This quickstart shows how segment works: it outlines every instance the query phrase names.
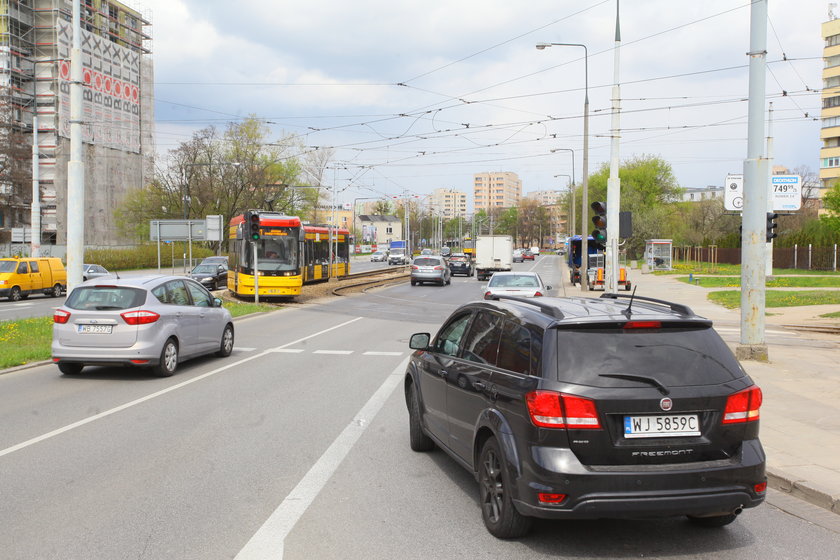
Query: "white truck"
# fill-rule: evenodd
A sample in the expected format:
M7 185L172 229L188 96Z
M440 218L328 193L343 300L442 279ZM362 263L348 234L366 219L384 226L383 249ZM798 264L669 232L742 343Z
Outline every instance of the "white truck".
M507 235L484 235L476 237L475 254L475 268L477 279L483 281L490 277L494 272L512 270L513 241L511 236Z

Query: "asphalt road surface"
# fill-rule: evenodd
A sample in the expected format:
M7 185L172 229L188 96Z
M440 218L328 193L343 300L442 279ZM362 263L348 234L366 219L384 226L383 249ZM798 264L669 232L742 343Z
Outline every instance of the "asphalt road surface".
M720 530L699 529L682 519L619 521L538 522L531 536L515 541L499 541L484 530L477 504L477 485L470 475L440 451L415 453L409 450L407 418L401 387L410 333L434 332L458 304L481 297L481 282L457 276L449 287L400 285L237 320L235 352L228 358L203 358L182 364L173 378L159 379L140 369L86 368L80 376L64 376L51 364L0 375L0 559L253 559L566 558L785 559L836 558L840 540L837 525L821 522L824 511L771 492L767 503L740 516L732 525ZM544 256L514 267L538 272L562 296L564 272L559 257Z

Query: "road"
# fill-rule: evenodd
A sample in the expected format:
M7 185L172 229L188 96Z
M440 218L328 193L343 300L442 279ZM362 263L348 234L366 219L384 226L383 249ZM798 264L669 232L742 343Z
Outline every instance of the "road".
M52 364L0 375L0 539L3 559L249 559L538 558L627 557L755 559L834 558L840 547L840 533L808 522L824 511L804 504L789 505L772 493L768 504L747 512L725 530L704 530L679 519L631 521L539 522L528 539L500 542L484 530L477 504L477 486L472 477L440 451L420 455L409 450L407 418L401 387L411 332L434 332L458 304L481 296L481 282L457 276L449 287L402 285L237 320L236 349L229 359L205 358L182 364L175 376L161 380L140 370L88 367L80 376L62 376ZM559 296L565 291L559 257L544 256L515 268L537 270Z

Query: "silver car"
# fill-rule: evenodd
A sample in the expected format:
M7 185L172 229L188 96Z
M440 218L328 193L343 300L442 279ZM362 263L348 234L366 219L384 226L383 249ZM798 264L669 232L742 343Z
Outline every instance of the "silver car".
M412 286L426 282L433 282L442 286L450 284L451 280L451 272L447 263L441 256L417 256L412 263L410 279Z
M491 299L495 296L502 295L524 297L536 297L545 296L551 287L544 284L539 274L532 272L495 272L484 290L484 299Z
M111 273L106 269L100 265L94 264L83 264L83 281L106 276L111 276Z
M63 374L79 374L85 365L118 365L152 367L157 374L164 377L173 375L180 361L212 352L221 357L230 356L234 345L234 329L230 312L199 283L187 278L170 276L138 276L123 279L105 278L91 280L75 288L54 314L52 358Z

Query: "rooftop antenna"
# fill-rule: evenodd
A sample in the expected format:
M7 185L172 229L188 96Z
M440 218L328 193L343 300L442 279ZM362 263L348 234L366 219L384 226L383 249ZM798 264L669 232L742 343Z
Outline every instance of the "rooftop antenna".
M639 286L637 284L633 289L628 306L624 313L629 317L631 313L631 309L636 290Z

